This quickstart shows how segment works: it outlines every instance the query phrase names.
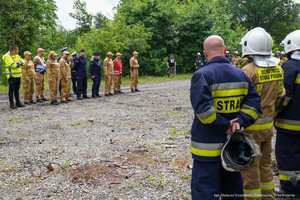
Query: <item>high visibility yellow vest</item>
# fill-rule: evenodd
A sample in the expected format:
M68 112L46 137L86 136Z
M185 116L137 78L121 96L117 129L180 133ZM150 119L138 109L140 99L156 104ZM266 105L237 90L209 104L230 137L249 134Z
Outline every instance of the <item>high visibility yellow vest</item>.
M17 78L21 77L21 63L24 63L22 59L19 55L15 55L11 56L9 52L2 57L4 70L3 71L5 75L6 75L8 79L11 78Z

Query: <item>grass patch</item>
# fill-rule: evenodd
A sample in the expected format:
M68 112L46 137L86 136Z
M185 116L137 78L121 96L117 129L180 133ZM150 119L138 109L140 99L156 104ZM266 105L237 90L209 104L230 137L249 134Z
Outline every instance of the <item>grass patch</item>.
M173 76L167 77L169 76L143 76L139 77L139 82L140 84L159 83L171 81L182 80L187 80L191 79L192 74L178 74L180 75ZM122 84L124 86L129 86L130 84L130 78L128 75L123 77ZM5 85L0 84L0 93L7 93L8 91L8 86L3 86ZM45 82L45 88L47 92L48 90L48 82L47 77L46 75ZM90 89L92 85L92 81L89 79L88 83L89 89ZM104 79L102 79L101 86L104 87ZM22 92L22 85L21 87L21 94Z
M169 129L170 139L177 139L175 138L186 136L190 134L190 130L177 130L177 129L176 127L172 127Z

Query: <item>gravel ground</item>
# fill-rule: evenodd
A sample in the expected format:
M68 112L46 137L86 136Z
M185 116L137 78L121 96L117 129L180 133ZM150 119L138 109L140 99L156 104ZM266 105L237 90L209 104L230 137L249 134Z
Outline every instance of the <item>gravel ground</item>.
M44 104L35 105L11 111L7 107L6 98L0 98L0 199L16 199L20 200L31 199L68 199L106 199L118 200L135 199L139 200L162 199L190 199L191 156L189 151L190 129L193 116L189 99L189 81L174 81L159 84L145 85L141 88L143 92L131 94L127 89L126 94L110 97L73 102L55 107Z

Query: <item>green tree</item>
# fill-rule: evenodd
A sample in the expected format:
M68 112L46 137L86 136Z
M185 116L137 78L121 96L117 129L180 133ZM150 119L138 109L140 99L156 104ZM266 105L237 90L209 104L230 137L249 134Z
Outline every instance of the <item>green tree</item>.
M100 13L97 13L94 17L94 22L95 28L96 28L98 29L103 27L108 20L106 16L99 12Z
M77 20L78 30L81 33L85 33L90 31L92 26L93 21L93 17L92 15L88 13L86 6L86 2L82 0L75 0L73 7L75 10L75 12L74 13L70 13L70 16L76 20Z
M232 19L236 25L240 24L247 29L251 29L258 26L265 28L269 32L271 33L277 43L281 42L285 35L296 28L297 24L297 11L296 4L294 0L246 0L242 1L230 0L223 1L223 7L227 8L227 12L232 13Z
M107 52L110 51L114 52L119 51L124 53L124 65L128 66L128 61L131 53L134 50L138 50L142 56L149 50L149 40L151 37L151 33L147 32L145 28L142 24L126 25L121 22L117 20L115 21L109 21L100 29L92 29L89 33L85 34L78 39L76 47L77 50L84 48L90 57L95 51L100 51L102 56L105 57ZM142 58L141 63L145 62ZM128 72L128 67L127 66L126 71Z
M19 45L22 50L29 50L32 48L32 44L37 41L39 36L45 31L56 27L56 13L55 15L56 7L54 0L12 0L10 1L1 1L0 12L0 41L1 45L0 50L2 52L7 51L9 45L13 43Z

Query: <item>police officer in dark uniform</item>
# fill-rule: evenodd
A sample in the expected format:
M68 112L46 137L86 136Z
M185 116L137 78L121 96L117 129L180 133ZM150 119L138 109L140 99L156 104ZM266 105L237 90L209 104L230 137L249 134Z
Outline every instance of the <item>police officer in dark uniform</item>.
M260 111L260 98L249 78L240 70L233 66L225 56L226 50L223 39L219 36L214 35L207 38L204 43L204 52L208 63L196 72L192 78L190 96L195 115L194 121L192 127L191 149L193 158L192 180L191 184L192 194L192 200L215 200L219 199L221 195L232 195L228 198L222 197L222 199L230 199L234 200L243 199L240 195L244 192L240 173L225 171L221 163L221 150L226 140L227 134L233 134L240 128L245 128L254 123L257 118Z
M93 56L92 60L90 64L90 72L91 78L93 82L92 89L92 97L95 98L100 97L99 91L101 83L102 65L101 67L100 57L100 53L96 52L95 52Z
M87 93L87 61L84 48L81 50L78 58L74 60L74 70L76 71L77 89L77 99L79 100L83 98L86 99L88 98Z
M74 67L74 62L77 58L77 52L73 52L72 54L71 65L71 73L72 85L73 95L76 95L77 93L77 82L76 75L76 71Z

